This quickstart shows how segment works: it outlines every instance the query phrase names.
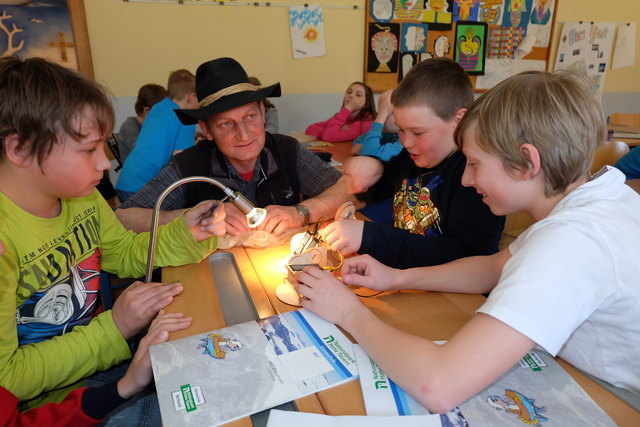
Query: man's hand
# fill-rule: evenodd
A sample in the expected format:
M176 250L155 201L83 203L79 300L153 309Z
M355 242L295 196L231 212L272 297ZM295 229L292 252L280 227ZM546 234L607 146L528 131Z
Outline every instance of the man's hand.
M332 251L337 251L344 255L356 253L361 247L364 223L362 220L345 219L330 223L320 230L320 236Z
M292 228L299 228L303 226L304 220L303 216L298 212L295 206L290 206L270 205L265 208L267 211L267 215L265 219L256 229L265 231L275 235L279 235Z
M303 271L296 273L297 282L294 286L295 290L305 298L301 300L302 306L318 315L328 321L342 326L346 324L348 317L354 313L359 307L363 307L354 293L346 286L331 274L327 272L314 267L305 267Z
M203 201L186 211L184 215L184 219L187 226L190 230L195 240L199 242L209 238L213 235L222 236L225 234L225 210L223 204L215 201Z
M183 289L182 283L144 283L137 280L125 290L116 300L112 309L112 314L113 320L116 326L125 339L129 339L149 324L159 311L173 301L173 297L181 293Z
M364 156L350 157L344 164L344 175L348 178L351 194L358 194L366 191L380 179L383 173L383 165L379 160L372 157Z
M362 255L345 259L341 272L344 284L366 287L373 290L386 291L394 289L394 278L398 278L399 270L386 266L368 255Z
M185 317L180 313L171 313L165 314L161 309L159 314L152 322L146 336L141 339L138 348L131 361L128 369L124 376L117 382L117 389L119 396L125 399L129 398L146 387L151 382L152 376L152 368L148 348L152 345L158 344L166 341L169 337L169 333L187 328L191 325L192 317Z
M234 236L249 230L246 216L232 203L225 203L225 208L226 216L225 220L226 228L226 232L231 235Z

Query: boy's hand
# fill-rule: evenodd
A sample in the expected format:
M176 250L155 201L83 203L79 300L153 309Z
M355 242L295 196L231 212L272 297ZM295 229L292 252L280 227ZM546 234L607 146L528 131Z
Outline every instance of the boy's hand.
M181 293L183 289L182 283L144 283L137 280L125 290L116 300L112 309L112 315L114 323L125 339L129 339L149 324L159 311L173 301L173 297Z
M390 100L391 96L393 90L389 89L391 90L387 90L380 95L378 101L378 114L375 120L381 123L384 124L386 120L393 112L393 106Z
M358 194L366 191L380 179L383 173L383 166L381 161L372 157L366 156L350 157L344 164L344 175L349 178L350 190L352 194Z
M203 201L186 211L184 215L184 219L187 226L190 230L195 240L199 242L209 238L213 235L222 236L225 234L225 210L223 204L216 201Z
M297 282L294 286L295 290L304 297L301 301L302 307L311 311L328 321L342 326L346 324L349 316L362 305L358 300L357 296L346 286L330 273L314 267L305 267L303 271L296 273Z
M396 269L386 266L368 255L354 257L345 259L341 271L342 279L345 284L364 287L374 290L387 291L393 289L393 280L398 274Z
M146 336L141 339L138 348L131 361L128 369L124 376L118 381L117 386L118 393L121 397L126 399L143 389L149 384L152 378L152 370L148 347L157 344L167 341L170 332L172 332L184 329L190 326L192 321L192 317L185 317L180 313L171 313L165 314L161 309L158 315L151 324Z
M364 223L362 220L346 219L332 222L319 231L321 237L331 250L339 252L344 255L352 254L358 251L361 247Z
M362 148L362 144L354 144L352 147L351 151L351 155L356 156L360 154Z

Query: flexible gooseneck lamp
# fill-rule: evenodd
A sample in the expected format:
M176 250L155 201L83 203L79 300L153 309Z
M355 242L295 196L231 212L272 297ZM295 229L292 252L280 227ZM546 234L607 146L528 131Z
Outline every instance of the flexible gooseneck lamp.
M154 206L151 225L149 243L146 271L145 282L150 282L152 274L154 262L159 218L159 210L166 196L176 188L184 184L194 182L206 182L214 185L223 190L226 196L219 202L221 203L228 199L237 206L240 210L247 218L247 223L250 228L255 228L263 222L267 214L266 210L262 208L256 208L244 195L237 191L231 189L213 178L201 176L193 176L180 179L174 182L161 193Z

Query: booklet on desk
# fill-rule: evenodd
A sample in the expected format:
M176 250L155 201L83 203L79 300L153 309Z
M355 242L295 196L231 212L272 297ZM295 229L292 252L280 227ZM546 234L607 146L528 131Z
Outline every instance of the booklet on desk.
M357 367L351 342L332 324L302 309L254 321L243 323L207 333L199 334L150 347L151 360L163 424L169 426L189 425L198 426L214 426L228 422L357 378Z
M543 426L547 427L575 425L588 426L616 426L613 421L587 394L555 360L551 355L541 349L537 348L530 352L498 380L484 390L446 414L437 415L443 427L454 426L466 427L485 426ZM423 415L431 413L390 380L358 345L354 346L367 415Z

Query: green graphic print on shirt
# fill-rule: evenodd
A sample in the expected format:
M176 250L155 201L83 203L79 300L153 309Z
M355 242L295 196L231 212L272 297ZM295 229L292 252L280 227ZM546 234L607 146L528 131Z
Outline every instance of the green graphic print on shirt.
M431 235L442 234L439 223L440 216L438 209L434 204L431 198L431 191L442 182L442 178L438 175L432 179L426 184L422 184L423 177L404 179L399 190L394 196L393 204L394 220L394 226L403 229L405 229L415 234Z

